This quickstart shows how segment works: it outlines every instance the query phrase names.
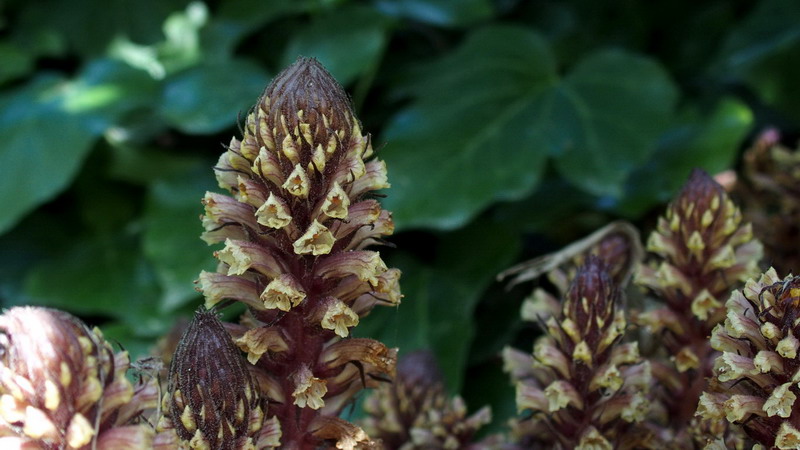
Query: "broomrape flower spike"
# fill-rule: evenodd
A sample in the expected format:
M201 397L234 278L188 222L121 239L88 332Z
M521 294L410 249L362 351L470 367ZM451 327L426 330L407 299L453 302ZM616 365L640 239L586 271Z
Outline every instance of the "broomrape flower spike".
M646 288L664 307L637 314L637 323L660 335L660 341L671 359L654 365L654 375L659 382L658 399L666 411L669 423L665 433L674 433L672 438L684 446L704 445L708 429L726 425L691 422L715 356L708 339L712 329L724 319L726 311L723 303L733 289L758 272L757 264L762 254L762 245L753 236L751 225L743 222L741 213L722 187L703 171L695 169L679 194L670 204L647 241L649 261L641 266L635 277L635 282ZM746 369L731 367L734 372Z
M220 262L218 273L202 273L198 284L208 306L219 307L231 301L243 302L249 308L244 325L227 326L237 345L245 352L255 378L263 389L260 395L271 400L268 416L274 415L282 433L281 446L311 448L329 444L344 447L371 442L362 430L336 416L361 388L374 386L394 376L395 351L375 341L347 339L359 345L338 346L340 339L350 337L352 327L377 304L394 305L400 304L399 270L388 268L377 252L364 249L393 232L391 214L381 208L370 192L388 187L385 163L373 157L370 137L364 134L343 89L315 59L301 59L275 77L247 116L240 139L234 138L214 168L220 186L231 195L206 194L203 238L210 244L226 242L226 248L215 253Z
M794 424L800 413L800 404L796 401L800 392L800 365L797 360L798 339L794 337L800 330L800 277L787 276L781 279L773 268L756 279L748 280L744 288L733 292L726 304L728 311L724 324L717 325L713 331L711 341L713 348L721 353L714 365L714 380L695 414L705 419L718 418L721 410L729 422L738 424L750 438L769 448L797 448L799 434Z
M626 325L623 311L619 309L620 293L609 273L605 261L591 254L578 269L566 293L560 311L556 311L547 321L547 333L535 345L534 355L530 357L510 349L504 351L505 364L516 384L518 408L543 419L535 421L520 420L514 424L518 442L524 446L538 442L568 448L594 446L601 448L627 448L652 445L650 434L642 424L648 410L647 396L651 380L649 364L639 358L634 344L618 344Z
M125 376L129 363L128 352L115 353L98 329L91 330L79 320L65 312L40 307L14 307L0 316L0 346L2 353L0 364L0 435L3 448L132 449L153 448L153 432L149 425L140 424L141 413L158 405L158 392L154 377L140 381L135 387Z

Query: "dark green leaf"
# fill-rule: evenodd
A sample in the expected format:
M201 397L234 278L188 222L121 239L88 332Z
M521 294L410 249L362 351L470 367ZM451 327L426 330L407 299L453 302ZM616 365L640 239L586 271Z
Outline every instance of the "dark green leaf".
M387 14L394 16L406 18L434 25L449 27L457 27L469 25L491 17L493 13L492 3L486 0L439 0L435 1L425 0L381 0L377 2L377 7Z
M215 188L214 178L208 162L194 160L180 173L152 183L148 193L144 219L145 223L144 246L145 255L152 264L161 285L163 294L160 306L162 311L171 311L198 296L193 284L202 269L213 270L215 264L212 255L213 251L199 238L202 228L199 216L202 212L200 200L205 192Z
M800 85L796 82L800 76L800 68L793 62L800 58L800 3L793 0L772 0L759 2L750 15L731 33L712 68L712 73L723 80L746 83L756 91L764 102L792 115L793 120L800 119Z
M166 84L160 108L162 113L173 126L189 134L208 134L218 132L232 126L255 102L269 80L268 74L256 64L242 60L232 60L227 62L195 67L180 73L169 79Z
M738 100L728 98L720 102L712 113L704 119L697 110L688 109L681 114L678 124L662 137L654 158L646 165L632 174L627 184L627 194L617 209L625 215L635 217L641 214L656 203L668 201L675 192L684 184L692 169L696 167L701 168L712 174L718 173L731 167L745 137L753 125L753 116L749 108Z
M655 141L669 123L677 97L677 90L664 70L654 60L618 51L606 51L593 54L578 64L564 80L552 99L545 99L545 110L549 120L548 126L556 129L558 134L550 144L558 147L557 166L564 177L591 193L618 196L622 193L622 184L631 171L646 160L655 148Z
M386 43L388 21L386 17L369 7L355 5L336 9L330 13L316 16L308 26L296 30L285 49L281 63L284 68L301 56L317 58L341 84L348 84L360 74L374 66L377 62Z
M494 200L516 198L528 192L538 181L547 152L540 144L542 137L533 120L538 113L535 101L544 91L557 82L554 62L545 41L533 32L518 28L490 28L475 33L452 55L437 63L421 77L416 90L417 102L391 119L381 140L388 143L379 155L386 159L393 188L386 200L387 209L392 210L398 227L427 226L452 229L461 225Z
M33 59L31 55L20 48L9 43L4 42L0 42L0 85L9 81L13 80L26 74L33 68Z
M581 62L564 78L557 77L555 63L545 40L530 30L512 27L492 27L473 33L455 53L429 67L415 87L416 102L393 118L383 138L389 143L380 155L386 159L394 188L386 202L387 208L394 211L398 227L424 226L448 229L459 226L494 201L518 199L530 193L537 184L547 156L552 155L561 174L590 193L620 195L623 181L631 170L646 160L670 117L676 97L676 89L659 65L646 58L615 51L595 53Z
M4 232L32 209L52 198L67 186L75 175L92 146L95 136L80 115L67 111L64 107L59 89L63 87L63 81L49 77L42 77L22 88L0 97L0 176L4 187L0 191L0 202L3 206L3 211L0 215L0 233Z

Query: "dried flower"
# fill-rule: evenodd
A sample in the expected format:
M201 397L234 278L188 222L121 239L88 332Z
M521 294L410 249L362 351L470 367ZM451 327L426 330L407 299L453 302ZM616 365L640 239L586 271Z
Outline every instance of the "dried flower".
M159 423L160 439L163 446L172 438L176 443L193 448L233 449L254 448L274 448L279 445L280 429L278 425L264 419L262 407L263 401L245 360L214 312L198 310L183 335L177 348L170 366L168 392L164 399L164 414Z
M354 428L322 419L336 416L357 391L393 377L395 352L375 341L360 339L341 341L376 304L397 305L402 297L398 288L399 270L387 268L379 253L365 249L393 232L392 218L370 195L371 191L388 188L385 163L371 157L373 153L369 136L364 136L344 90L315 59L301 59L274 78L246 120L242 140L233 139L215 168L219 185L234 197L210 193L205 196L204 238L209 244L225 242L225 248L215 253L220 262L219 273L201 273L199 284L208 308L234 299L249 306L248 326L237 329L233 337L255 367L265 395L276 401L269 408L282 424L283 445L312 446L330 438L335 430L344 433L337 442L366 442Z
M91 330L79 320L65 312L40 307L14 307L0 316L0 434L4 448L87 449L92 448L139 449L152 447L152 428L139 424L142 412L158 405L157 387L153 379L134 386L126 377L129 361L127 352L114 353L98 329Z
M796 336L800 331L800 277L787 276L781 280L774 269L770 269L758 279L750 279L743 289L733 292L726 304L728 310L725 322L716 326L711 337L711 346L722 353L714 363L714 381L708 391L703 393L696 414L706 420L724 420L741 426L750 438L766 446L784 449L797 448L800 442L796 424L800 414L800 405L796 401L799 394L800 369L797 360L800 343Z
M696 436L702 429L715 428L708 424L690 423L700 395L710 374L714 354L707 339L713 327L723 319L725 312L723 302L732 290L758 271L757 265L762 253L761 244L753 237L751 225L742 222L742 215L722 187L701 170L694 170L685 186L675 200L668 206L665 216L659 218L657 228L649 237L647 247L651 257L648 265L642 265L634 280L649 290L657 301L664 303L663 307L640 314L635 321L661 337L660 341L670 357L670 361L654 361L653 373L660 386L659 399L665 415L676 435L670 438L687 445L693 432ZM706 437L697 436L697 445L704 445Z
M569 286L561 311L545 321L547 334L536 342L532 358L518 351L506 349L503 354L507 371L511 373L517 388L517 405L520 412L529 411L534 414L534 420L518 422L515 427L516 438L525 446L546 443L563 448L583 447L612 448L648 445L651 438L642 424L648 411L648 391L651 380L649 363L640 359L636 344L619 344L627 326L623 312L619 307L620 294L601 259L590 255Z
M482 408L471 416L467 416L466 406L460 397L449 399L445 391L443 380L433 354L427 351L418 351L409 354L399 360L396 381L391 385L384 385L365 401L364 407L368 414L364 426L370 436L379 441L383 449L458 449L485 448L488 442L475 443L473 438L477 430L492 420L489 406Z

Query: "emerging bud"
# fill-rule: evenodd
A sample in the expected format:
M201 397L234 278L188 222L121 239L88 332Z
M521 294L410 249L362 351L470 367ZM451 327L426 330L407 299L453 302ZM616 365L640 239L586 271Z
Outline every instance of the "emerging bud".
M264 448L259 445L263 421L262 400L244 359L214 312L201 310L195 312L195 317L183 334L170 366L166 418L160 425L161 431L174 430L180 440L192 448L237 449L252 447Z
M65 312L39 307L14 307L0 317L0 436L6 436L4 443L12 448L104 448L137 449L152 447L152 429L137 423L142 412L157 405L157 389L154 379L134 387L126 377L129 361L127 352L114 353L109 343L104 340L99 330L89 330L81 321Z

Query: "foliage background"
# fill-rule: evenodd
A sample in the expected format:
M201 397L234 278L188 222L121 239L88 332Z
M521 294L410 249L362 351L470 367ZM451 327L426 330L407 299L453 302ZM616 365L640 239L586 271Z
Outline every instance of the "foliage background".
M177 0L0 1L0 298L1 305L36 304L65 308L96 325L135 354L143 354L180 316L188 316L201 301L192 284L200 270L213 268L212 250L199 240L202 194L216 188L211 167L272 75L301 55L318 57L348 89L360 117L387 163L393 186L383 204L395 213L397 249L382 249L390 264L403 269L404 303L397 309L376 310L356 331L407 351L428 347L437 353L452 392L461 392L473 410L485 403L494 405L496 426L514 412L512 391L496 355L505 344L529 349L536 330L517 319L520 303L530 285L505 292L493 276L511 264L555 249L619 217L646 227L695 165L715 173L735 166L741 148L767 125L777 126L793 145L800 123L800 4L794 0L661 2L570 0L319 0L192 2Z

